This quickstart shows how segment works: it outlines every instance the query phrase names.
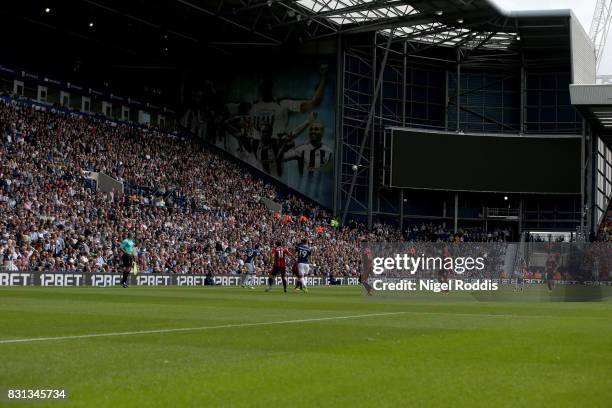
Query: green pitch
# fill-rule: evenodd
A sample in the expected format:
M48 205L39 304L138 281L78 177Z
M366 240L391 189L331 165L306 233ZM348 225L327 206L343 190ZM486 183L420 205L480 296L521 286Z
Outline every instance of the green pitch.
M64 402L9 402L1 395L0 406L134 407L314 407L389 406L491 407L495 406L610 407L612 396L612 302L544 302L522 301L541 288L530 288L513 302L479 302L462 298L459 294L422 296L409 299L374 297L365 299L356 287L314 287L309 294L272 292L223 287L40 288L0 287L0 388L47 388L65 389L68 395Z

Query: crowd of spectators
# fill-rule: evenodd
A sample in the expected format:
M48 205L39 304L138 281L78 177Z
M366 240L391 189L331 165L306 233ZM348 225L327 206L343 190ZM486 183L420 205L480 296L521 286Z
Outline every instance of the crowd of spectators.
M247 248L260 245L263 254L268 254L273 241L279 239L290 248L305 237L314 249L312 264L316 273L337 276L356 276L361 262L360 242L365 241L465 241L496 242L508 239L507 231L467 231L451 234L440 225L426 224L410 226L403 233L389 225L377 224L369 231L354 222L342 228L330 226L331 216L325 210L296 196L281 196L278 189L237 164L214 153L193 140L72 113L29 105L12 100L2 100L0 105L0 254L5 270L116 272L119 264L119 244L130 230L135 236L140 270L144 272L184 273L226 275L239 273L243 268L243 259ZM102 172L124 183L125 194L101 193L86 178L87 172ZM282 203L282 214L271 212L260 202L263 197ZM264 256L258 260L260 270L268 270Z
M612 242L612 200L606 214L603 221L602 221L599 233L598 240L604 242Z
M330 228L326 212L293 196L283 202L285 214L305 215L289 222L266 209L259 200L262 196L276 201L278 193L275 188L236 165L212 153L193 141L64 112L52 112L12 101L0 103L0 254L5 268L50 271L117 271L119 243L131 231L135 234L141 271L150 272L232 274L239 272L246 248L259 244L263 253L268 254L272 241L278 238L289 246L306 236L316 249L313 261L321 271L341 275L355 273L359 263L358 239L368 238L392 239L391 235L369 234L358 229ZM87 171L102 172L123 182L126 188L126 194L99 193L87 183L83 173Z
M443 242L506 242L510 241L512 236L510 229L494 229L486 231L479 228L465 229L460 229L457 233L453 233L440 224L427 223L423 223L419 225L413 225L407 228L404 232L404 236L408 241Z

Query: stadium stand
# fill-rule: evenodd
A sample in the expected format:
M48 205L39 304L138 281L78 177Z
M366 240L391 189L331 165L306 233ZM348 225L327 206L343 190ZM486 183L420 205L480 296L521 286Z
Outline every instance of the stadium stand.
M607 211L601 223L599 233L598 240L603 242L608 241L612 241L612 201L611 201Z
M376 224L370 232L354 222L344 227L333 227L330 213L292 194L285 196L273 185L262 180L258 174L242 167L189 138L60 110L46 108L7 98L0 103L0 209L4 215L0 221L0 251L5 269L51 271L118 271L118 243L128 230L134 231L137 241L139 266L142 271L225 275L238 273L241 269L243 254L247 247L259 243L266 254L276 237L289 237L289 246L306 237L316 249L313 261L315 273L322 275L343 276L356 275L360 262L359 243L364 240L372 241L506 241L509 231L484 232L476 230L453 234L436 224L411 225L403 234L391 225ZM124 184L125 194L99 192L86 175L90 172L103 172ZM282 204L282 212L273 213L262 203L263 198Z

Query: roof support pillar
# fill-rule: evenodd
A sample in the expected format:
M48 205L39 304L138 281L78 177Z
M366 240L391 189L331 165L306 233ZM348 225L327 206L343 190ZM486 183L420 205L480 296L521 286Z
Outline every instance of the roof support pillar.
M376 109L376 105L382 83L384 70L386 65L394 31L393 29L389 34L383 58L372 98L370 109L367 120L363 137L361 143L356 165L358 170L353 173L342 217L342 223L345 223L352 198L354 188L366 145L370 139L374 122L374 117ZM368 224L371 228L372 216L373 187L372 185L374 168L372 161L369 164L369 176L370 184L368 188ZM371 159L373 156L373 148L369 155ZM373 66L375 67L376 61L374 57Z

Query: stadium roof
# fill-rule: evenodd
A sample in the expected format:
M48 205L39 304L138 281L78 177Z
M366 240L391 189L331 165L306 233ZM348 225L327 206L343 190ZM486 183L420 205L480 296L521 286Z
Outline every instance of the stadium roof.
M161 0L155 2L143 0L33 0L18 2L0 2L0 11L5 17L5 32L15 34L3 44L3 55L0 64L33 69L42 62L46 71L56 65L58 72L70 71L75 80L80 80L79 73L93 78L103 76L110 82L142 83L144 78L151 84L159 82L159 72L182 72L189 70L213 69L217 65L210 62L228 56L242 59L245 53L264 53L282 47L325 39L366 37L373 33L392 36L394 41L407 41L415 47L415 52L447 53L456 49L464 49L477 59L477 54L494 53L500 50L517 55L520 48L528 61L530 56L568 61L570 37L568 20L571 15L569 10L534 12L505 12L487 0ZM165 75L179 81L181 75Z
M338 25L356 24L410 15L419 13L408 2L399 0L388 0L384 1L368 0L297 0L296 3L310 12L310 14L319 18L324 18Z
M574 84L570 86L570 94L572 103L598 131L600 135L609 146L612 146L612 85L606 84L596 84L578 85Z
M447 46L498 48L508 46L516 37L516 19L570 17L570 10L550 10L539 12L505 12L488 0L221 0L162 0L154 2L113 0L36 0L29 2L3 2L0 7L5 12L26 22L28 27L33 25L63 32L75 37L112 44L117 48L134 52L152 51L161 57L175 53L177 49L176 42L182 42L201 47L224 49L242 45L267 46L281 45L296 40L300 42L343 34L383 31L412 40Z

